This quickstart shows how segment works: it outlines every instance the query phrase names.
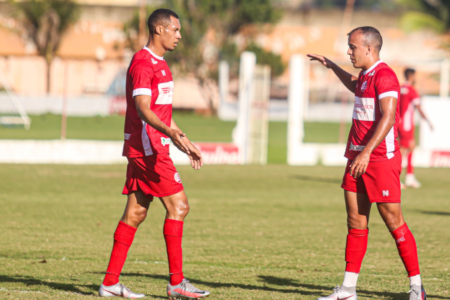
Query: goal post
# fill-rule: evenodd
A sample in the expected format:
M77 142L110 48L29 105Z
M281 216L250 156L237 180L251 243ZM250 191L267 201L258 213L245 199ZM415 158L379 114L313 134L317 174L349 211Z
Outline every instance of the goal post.
M8 81L0 69L0 86L3 87L6 93L6 97L0 97L0 108L1 112L0 119L0 125L5 126L24 126L25 130L29 130L31 124L31 120L28 116L25 110L11 87Z
M270 91L270 66L264 66L256 65L256 55L251 52L243 52L241 56L239 76L239 110L237 124L233 131L233 142L239 149L240 164L267 164L268 135L268 114Z
M302 55L293 55L290 60L289 68L290 76L290 81L288 95L288 106L289 110L288 117L288 127L287 142L288 148L287 159L289 165L315 165L318 160L318 149L313 145L305 144L303 143L304 135L304 120L307 89L306 85L307 79L305 63L305 60Z

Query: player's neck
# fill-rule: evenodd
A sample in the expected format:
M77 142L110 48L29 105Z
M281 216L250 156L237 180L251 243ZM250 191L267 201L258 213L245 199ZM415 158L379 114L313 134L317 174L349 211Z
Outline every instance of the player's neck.
M365 65L367 66L362 67L362 71L367 71L369 69L375 64L379 61L380 61L380 59L378 56L376 57L371 58L367 64Z
M162 57L163 57L166 51L162 45L162 44L152 41L154 40L149 40L146 46L148 48L156 55Z

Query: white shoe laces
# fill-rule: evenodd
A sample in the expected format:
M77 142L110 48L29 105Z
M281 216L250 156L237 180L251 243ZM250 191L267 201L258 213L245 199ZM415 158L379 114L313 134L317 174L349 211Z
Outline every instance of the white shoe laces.
M194 286L191 284L189 280L185 278L181 283L182 284L180 284L182 288L183 288L187 291L192 292L202 292L202 291L198 289Z
M413 292L416 294L417 298L418 297L420 293L421 292L413 289L412 288L409 292L408 290L408 294L412 294L410 296L410 300Z

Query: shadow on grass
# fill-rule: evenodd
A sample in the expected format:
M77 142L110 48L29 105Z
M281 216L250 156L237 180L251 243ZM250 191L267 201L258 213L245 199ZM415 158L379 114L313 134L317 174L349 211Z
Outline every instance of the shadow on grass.
M450 212L440 211L425 211L419 210L421 211L417 211L423 214L437 215L450 216Z
M271 292L287 293L291 293L305 295L317 295L317 292L313 291L301 291L294 289L282 289L274 288L266 286L260 286L243 284L237 283L215 282L201 280L195 279L197 280L193 280L193 284L201 284L213 288L237 288L251 290L257 290ZM168 276L148 274L128 273L123 273L122 276L128 276L145 277L155 279L168 281ZM316 286L319 288L323 288L324 287Z
M54 290L58 290L66 292L72 292L84 295L93 295L93 292L84 292L77 287L85 287L92 290L96 292L99 286L98 284L72 284L53 282L49 282L36 279L30 276L12 276L0 275L0 283L21 283L27 286L40 286L38 285L46 286Z
M341 179L329 178L317 177L313 176L297 175L292 175L294 176L290 176L294 179L305 181L310 181L315 182L326 183L341 184L342 182L342 180Z
M324 296L330 294L332 290L332 287L326 287L314 285L297 283L297 280L288 278L282 278L270 276L257 276L262 280L267 283L273 285L289 286L302 288L326 290L331 291L322 295ZM364 290L358 287L357 290L358 296L368 297L375 296L379 296L388 297L392 299L405 299L406 293L402 292L403 293L394 293L385 291L383 292L372 291ZM445 299L450 299L450 297L446 297L434 295L427 295L428 298Z

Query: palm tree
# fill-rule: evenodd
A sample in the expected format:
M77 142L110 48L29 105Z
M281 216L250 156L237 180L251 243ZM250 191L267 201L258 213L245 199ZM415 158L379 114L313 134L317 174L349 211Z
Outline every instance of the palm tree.
M34 0L18 2L11 0L13 4L20 12L19 20L23 22L23 27L26 31L29 37L35 45L39 55L44 58L47 66L46 74L47 78L46 92L50 94L51 80L51 68L52 62L60 45L63 34L68 30L69 26L77 21L79 16L79 5L72 0Z
M427 0L402 0L403 4L410 10L401 17L400 24L403 29L407 31L411 31L425 29L431 29L439 33L448 32L450 29L450 0L431 1Z

